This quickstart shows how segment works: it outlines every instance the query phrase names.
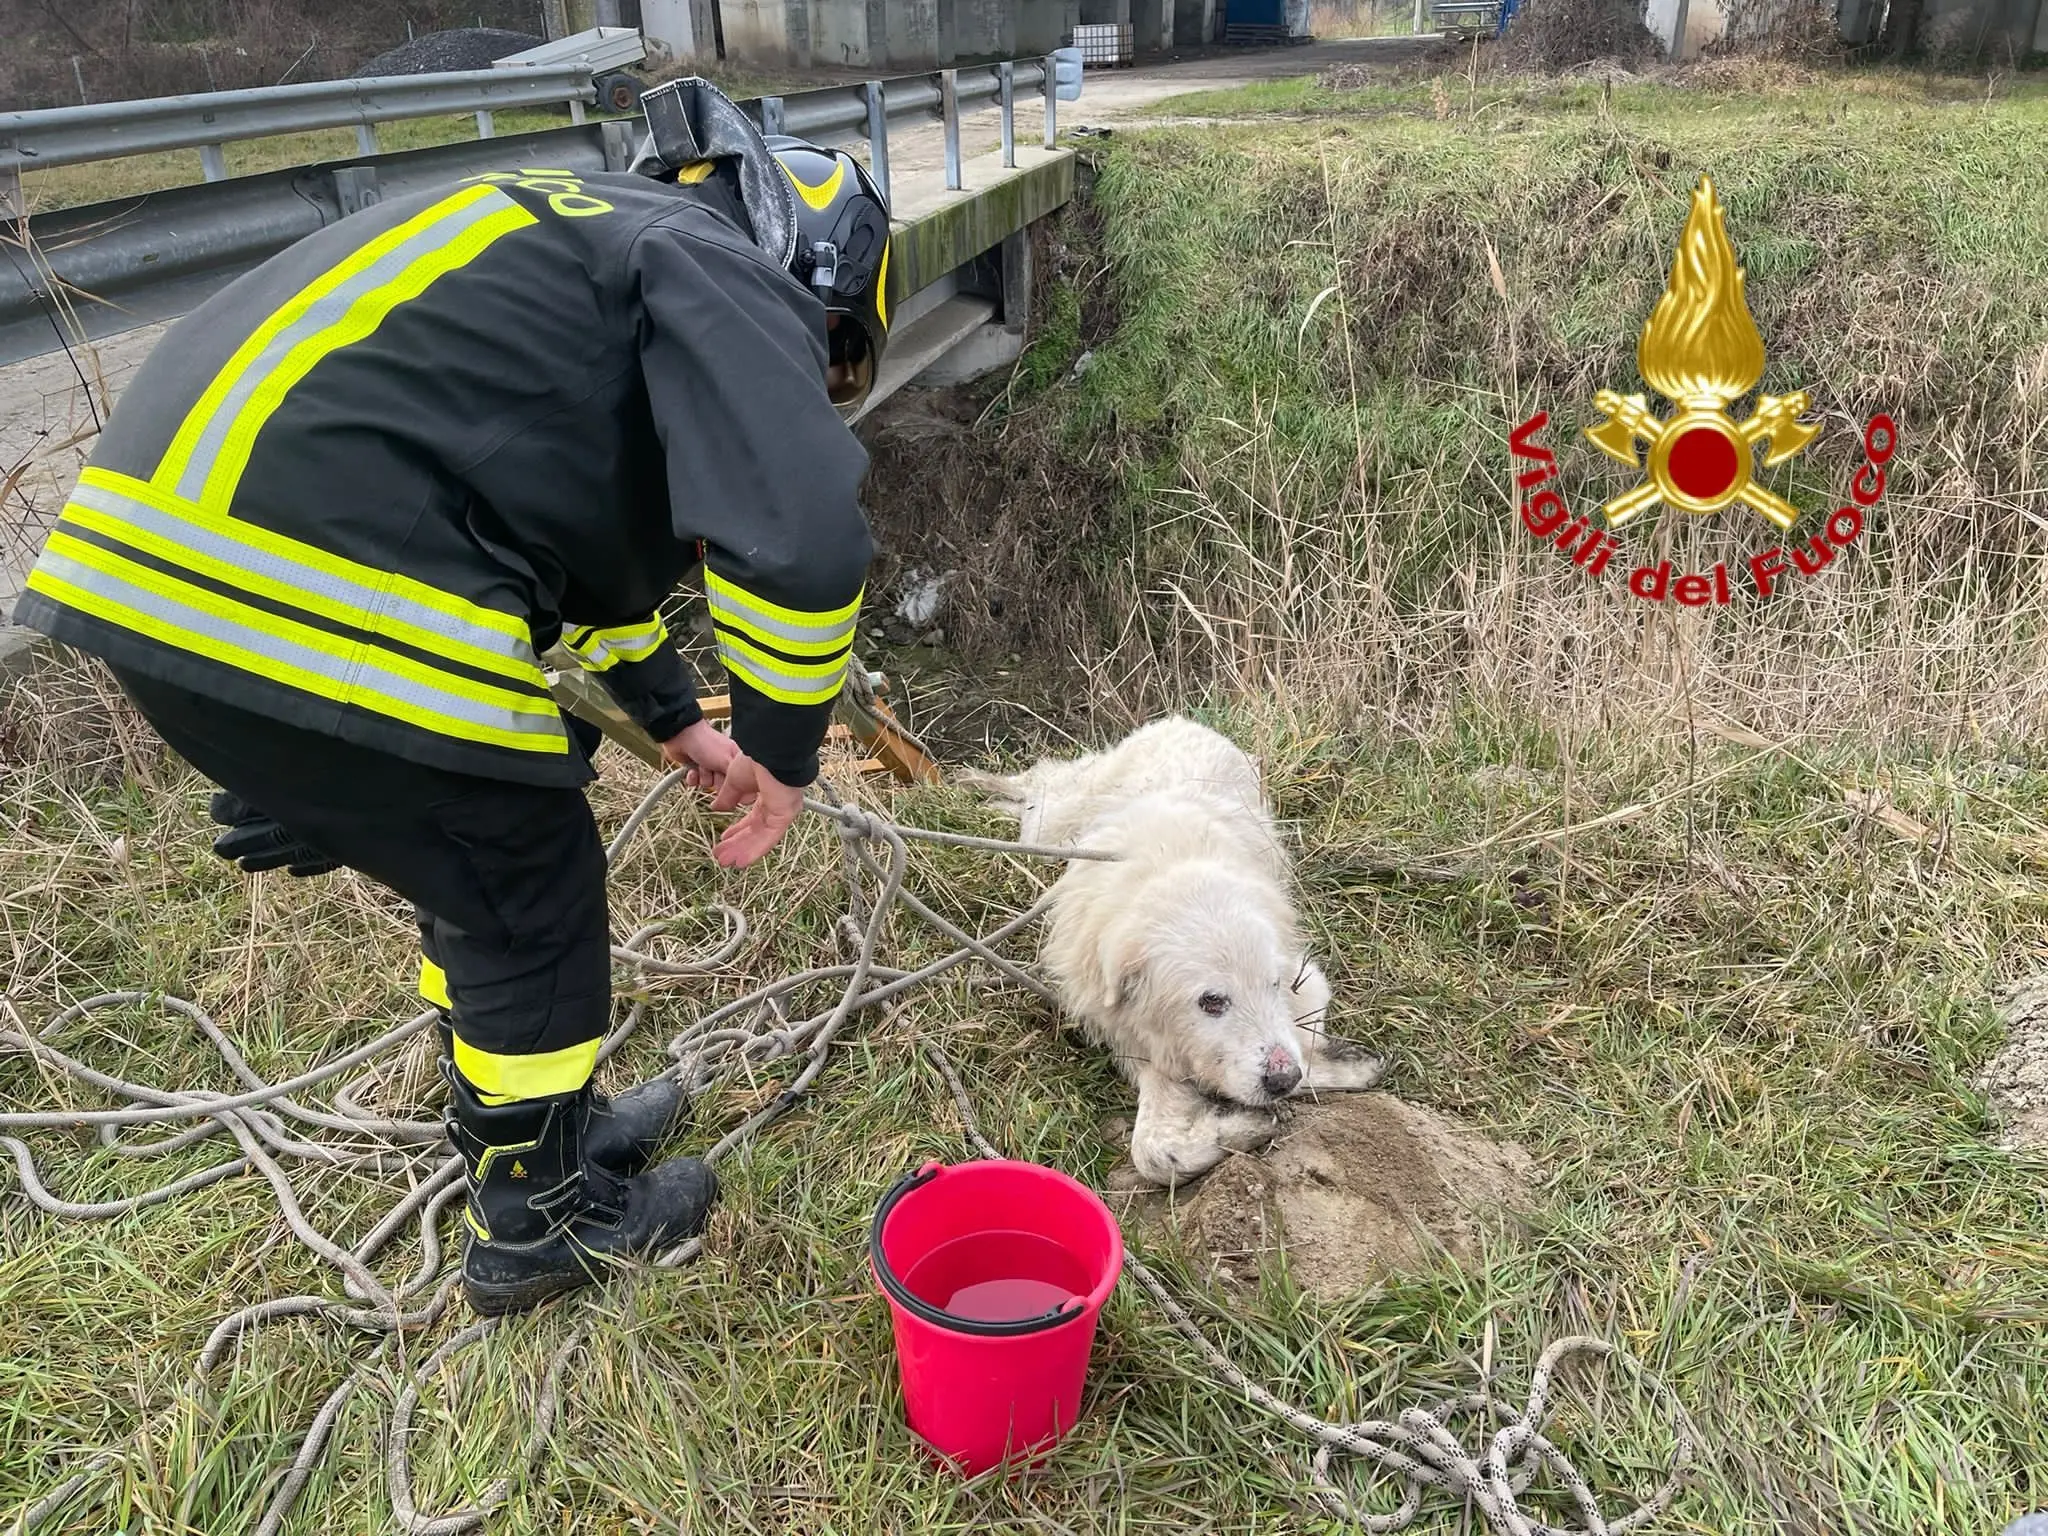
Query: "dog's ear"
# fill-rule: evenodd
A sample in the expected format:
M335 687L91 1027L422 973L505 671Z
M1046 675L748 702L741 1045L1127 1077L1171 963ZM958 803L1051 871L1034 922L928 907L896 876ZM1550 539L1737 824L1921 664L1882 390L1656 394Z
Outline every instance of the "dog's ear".
M1107 1019L1140 1003L1147 989L1144 937L1139 924L1127 917L1113 922L1103 931L1064 950L1059 968L1066 974L1074 1003L1082 1011Z
M1128 964L1119 972L1115 1006L1120 1009L1127 1008L1137 1001L1143 989L1145 978L1142 968L1135 964Z

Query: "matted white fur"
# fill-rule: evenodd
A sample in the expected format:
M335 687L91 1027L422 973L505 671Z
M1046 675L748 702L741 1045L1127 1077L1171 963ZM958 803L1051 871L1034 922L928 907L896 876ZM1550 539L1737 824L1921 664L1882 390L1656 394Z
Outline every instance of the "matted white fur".
M1054 888L1042 961L1066 1011L1092 1041L1108 1048L1140 1097L1130 1156L1139 1175L1169 1186L1207 1171L1232 1150L1254 1150L1270 1142L1278 1123L1273 1106L1293 1094L1370 1089L1385 1073L1382 1060L1321 1032L1331 993L1322 972L1306 952L1289 889L1291 871L1252 760L1226 737L1183 717L1148 723L1111 749L1070 759L1045 759L1013 777L965 774L959 777L1017 815L1022 840L1116 852L1118 860L1072 860Z

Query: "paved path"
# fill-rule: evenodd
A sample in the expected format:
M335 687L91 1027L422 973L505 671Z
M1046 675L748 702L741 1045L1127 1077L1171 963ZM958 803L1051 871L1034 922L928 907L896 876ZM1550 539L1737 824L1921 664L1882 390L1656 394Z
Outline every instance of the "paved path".
M166 329L157 323L107 337L69 354L59 351L0 369L0 624L10 612L22 578L69 492L94 438L94 409L103 410ZM1378 39L1358 41L1212 51L1154 62L1130 70L1092 71L1085 76L1081 101L1059 104L1062 128L1130 121L1172 95L1319 72L1340 63L1401 59L1434 45L1431 40ZM943 177L943 131L935 124L891 132L891 176L899 190L910 180ZM963 157L993 152L1000 144L1000 110L992 107L962 117ZM1018 100L1016 128L1020 144L1042 142L1042 99L1034 95Z

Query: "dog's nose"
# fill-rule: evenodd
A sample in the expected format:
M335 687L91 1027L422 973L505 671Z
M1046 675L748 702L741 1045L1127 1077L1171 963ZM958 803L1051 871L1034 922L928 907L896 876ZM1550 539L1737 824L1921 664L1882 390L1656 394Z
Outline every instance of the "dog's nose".
M1292 1055L1278 1047L1268 1053L1263 1064L1260 1082L1266 1094L1275 1099L1285 1097L1299 1085L1303 1075L1302 1068Z

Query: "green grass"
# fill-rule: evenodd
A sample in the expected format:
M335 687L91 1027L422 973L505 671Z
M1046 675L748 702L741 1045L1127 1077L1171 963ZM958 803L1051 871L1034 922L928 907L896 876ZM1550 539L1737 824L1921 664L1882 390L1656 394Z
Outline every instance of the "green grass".
M1969 763L1882 766L1850 753L1802 763L1709 742L1679 761L1608 740L1573 745L1476 717L1420 739L1235 709L1216 717L1267 756L1274 793L1301 846L1303 899L1348 1027L1393 1052L1396 1091L1523 1141L1547 1170L1537 1221L1466 1272L1444 1269L1326 1308L1273 1274L1249 1302L1214 1293L1171 1254L1155 1255L1212 1337L1260 1382L1322 1415L1355 1418L1467 1388L1488 1325L1503 1395L1518 1396L1540 1347L1566 1332L1600 1332L1667 1374L1707 1436L1701 1470L1665 1530L1983 1531L2048 1498L2048 1165L1997 1154L1968 1074L1997 1038L1986 988L2048 951L2048 776ZM945 1042L1000 1146L1101 1181L1112 1160L1096 1122L1129 1098L1099 1057L1055 1036L1045 1008L1013 989L982 981L934 987L895 1028L857 1027L812 1102L733 1163L705 1259L515 1323L470 1354L453 1409L429 1402L418 1443L423 1502L473 1496L516 1452L539 1365L573 1325L592 1329L556 1441L500 1520L504 1529L818 1531L1328 1530L1304 1511L1302 1446L1213 1384L1136 1291L1121 1290L1106 1313L1086 1420L1050 1471L1015 1487L961 1485L920 1465L901 1425L885 1312L862 1268L864 1226L890 1179L925 1158L959 1156L957 1121L912 1032ZM119 1529L211 1532L247 1528L320 1397L364 1356L344 1333L287 1322L255 1336L203 1409L177 1401L187 1363L216 1316L250 1299L328 1287L316 1264L280 1233L266 1187L250 1178L111 1225L58 1223L2 1202L0 1507L46 1488L78 1450L139 1439ZM8 774L9 999L33 1027L69 998L106 985L166 987L214 1008L261 1073L283 1076L405 1017L411 945L398 904L351 880L245 880L206 852L201 784L141 759L150 777ZM680 805L660 816L614 888L617 928L721 894L748 907L760 928L738 971L759 978L821 961L837 907L828 837L810 825L762 871L720 883L706 862L704 815ZM375 1368L288 1530L384 1529L379 1425L394 1373ZM1562 1391L1556 1433L1613 1499L1648 1486L1665 1443L1649 1405L1578 1382ZM189 1032L136 1012L69 1029L58 1044L117 1074L190 1086L226 1080ZM985 926L1028 894L1019 872L975 853L920 854L917 884L954 918ZM210 1156L135 1166L47 1134L34 1138L62 1192L100 1198ZM1841 787L1883 783L1904 811L1947 832L1939 856L1846 812ZM1368 871L1388 857L1426 859L1493 837L1497 847L1452 885L1391 882ZM316 1221L358 1232L387 1196L364 1181L306 1181ZM743 980L673 987L628 1065L650 1068L667 1033ZM953 794L912 791L896 807L915 823L995 830ZM1538 850L1508 830L1547 831L1647 800L1654 810ZM683 1143L700 1147L768 1089L706 1103ZM645 780L617 761L595 795L611 828ZM0 1064L0 1097L41 1107L54 1093L21 1064ZM891 953L935 952L906 920ZM91 1509L58 1530L115 1529ZM1417 1529L1448 1534L1458 1518L1438 1509ZM1504 784L1475 771L1504 763L1529 770ZM408 1344L417 1358L461 1319Z
M1167 679L1149 705L1192 676L1220 688L1276 672L1302 691L1372 710L1390 698L1433 709L1476 680L1508 707L1550 710L1570 664L1585 676L1576 707L1603 721L1642 691L1661 710L1682 672L1703 697L1772 731L1833 730L1899 742L2035 735L2032 689L2048 644L2039 502L2048 294L2032 276L2048 194L2048 97L2033 81L1967 97L1941 83L1878 74L1751 89L1592 86L1451 75L1347 92L1288 82L1181 104L1201 116L1247 112L1245 123L1121 135L1095 150L1094 207L1074 270L1103 321L1075 328L1057 307L1005 409L1018 442L1057 441L1064 483L1098 487L1115 515L1070 557L1098 567L1110 674ZM1588 513L1638 479L1579 439L1600 388L1639 389L1635 353L1702 174L1714 177L1768 356L1762 389L1808 392L1823 436L1764 479L1808 513L1801 541L1842 501L1859 460L1859 426L1879 409L1897 418L1903 443L1870 537L1822 583L1728 612L1712 630L1646 625L1643 605L1595 591L1519 526L1505 440L1513 424L1546 409L1569 504ZM1634 527L1627 558L1666 550L1681 570L1734 569L1774 541L1751 515ZM1477 592L1494 593L1495 626L1468 623ZM1273 121L1267 109L1310 107L1310 121ZM1126 625L1127 599L1141 593L1142 627Z
M1490 1328L1499 1394L1518 1399L1546 1341L1599 1332L1666 1374L1706 1434L1700 1470L1660 1532L1989 1533L2048 1494L2048 1163L2002 1154L1971 1076L2000 1040L1988 993L2048 956L2048 778L2039 749L2039 475L2048 303L2035 272L2048 143L2040 94L1845 80L1764 91L1443 82L1322 98L1294 85L1210 109L1282 102L1319 120L1112 139L1020 381L988 416L1009 472L991 482L1045 606L1110 601L1104 634L1074 644L1099 720L1194 700L1264 757L1345 1027L1393 1054L1392 1090L1523 1142L1547 1170L1535 1221L1475 1262L1325 1306L1273 1273L1254 1297L1223 1296L1171 1254L1147 1254L1253 1379L1326 1418L1373 1416L1471 1389ZM921 1466L900 1423L886 1319L861 1257L873 1204L900 1171L961 1150L954 1112L915 1035L944 1041L999 1145L1100 1182L1115 1156L1097 1127L1130 1093L1027 994L983 979L933 987L894 1027L856 1025L814 1099L732 1163L704 1259L508 1325L420 1415L420 1501L444 1508L511 1470L540 1366L573 1326L592 1330L555 1440L492 1529L608 1532L1331 1532L1305 1496L1309 1446L1221 1389L1131 1286L1106 1311L1085 1422L1044 1475L966 1487ZM1716 174L1778 385L1811 384L1832 427L1882 402L1907 431L1890 517L1864 560L1784 605L1688 625L1582 590L1522 543L1507 493L1505 429L1540 401L1566 445L1598 386L1623 386L1699 172ZM132 727L37 685L0 716L0 914L7 1000L33 1029L72 999L114 986L165 987L205 1004L272 1079L335 1053L408 1015L414 941L402 906L352 878L248 880L209 856L202 786L152 756ZM329 1327L285 1322L255 1336L201 1404L180 1397L193 1352L224 1311L330 1282L282 1230L263 1184L245 1179L102 1226L53 1222L0 1194L0 1514L101 1445L132 1450L125 1481L55 1529L220 1533L250 1526L320 1400L368 1352ZM756 934L730 975L668 989L626 1072L707 1005L832 954L836 862L822 827L804 826L763 870L720 879L705 858L710 818L678 802L660 813L614 884L615 930L719 896L748 907ZM1619 1511L1653 1483L1666 1442L1649 1405L1582 1379L1562 1384L1554 1433ZM381 1426L397 1373L375 1366L288 1530L388 1529ZM70 1028L56 1043L109 1072L225 1088L227 1075L189 1031L137 1011ZM920 851L915 882L943 912L984 927L1031 897L1027 873L975 853ZM61 1134L33 1138L61 1194L100 1198L210 1160L203 1150L140 1166ZM391 1191L336 1178L306 1181L316 1221L359 1233ZM895 802L909 821L995 831L956 795L919 790ZM1909 839L1849 811L1844 790L1882 788L1931 835ZM681 1143L700 1148L774 1085L707 1101ZM58 1103L59 1086L0 1058L0 1103ZM615 829L645 780L615 761L593 799ZM1388 860L1439 861L1479 843L1453 881L1388 880ZM1786 485L1816 499L1849 462L1834 440ZM1672 534L1689 558L1749 537L1719 526ZM1721 713L1790 745L1739 747L1707 727ZM888 940L891 964L937 952L906 918ZM1460 1516L1435 1504L1416 1530L1450 1536ZM1578 457L1574 501L1606 493ZM1029 545L1037 495L1056 543ZM420 1360L461 1318L405 1345Z

